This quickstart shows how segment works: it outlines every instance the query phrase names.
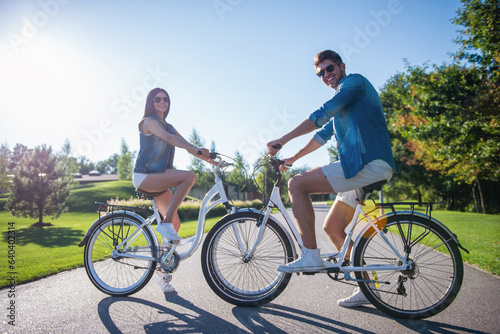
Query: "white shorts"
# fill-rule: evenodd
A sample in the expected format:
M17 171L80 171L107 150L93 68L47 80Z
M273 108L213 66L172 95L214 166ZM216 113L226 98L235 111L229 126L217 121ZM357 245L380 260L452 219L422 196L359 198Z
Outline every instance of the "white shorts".
M134 171L132 178L132 180L134 185L137 189L139 188L141 184L144 180L149 174L141 173L135 173Z
M341 201L354 208L357 206L357 200L356 189L384 180L390 180L394 171L384 160L375 160L365 165L361 171L352 178L346 179L341 165L339 160L322 167L322 171L335 192L337 192L336 201Z

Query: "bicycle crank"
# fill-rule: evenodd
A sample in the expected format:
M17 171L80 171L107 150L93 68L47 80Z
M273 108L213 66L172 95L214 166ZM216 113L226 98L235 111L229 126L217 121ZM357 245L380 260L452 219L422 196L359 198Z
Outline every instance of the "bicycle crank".
M165 272L170 273L174 272L178 267L180 263L180 258L179 254L175 251L173 253L169 252L164 253L160 258L160 264L162 268Z

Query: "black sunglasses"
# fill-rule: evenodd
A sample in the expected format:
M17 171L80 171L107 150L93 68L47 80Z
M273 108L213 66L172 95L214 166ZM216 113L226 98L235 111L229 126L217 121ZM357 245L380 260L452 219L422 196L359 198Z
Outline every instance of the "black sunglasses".
M154 102L156 103L160 103L163 99L163 102L168 103L169 103L169 98L167 97L154 97Z
M316 74L319 78L322 78L325 74L325 70L329 73L333 72L335 68L334 64L341 64L339 63L329 64L324 70L322 70Z

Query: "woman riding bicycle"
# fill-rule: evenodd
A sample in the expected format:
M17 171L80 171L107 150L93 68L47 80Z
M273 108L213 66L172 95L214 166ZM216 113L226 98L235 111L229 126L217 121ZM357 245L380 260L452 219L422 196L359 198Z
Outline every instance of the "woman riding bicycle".
M181 223L177 211L186 196L194 184L197 177L193 172L173 169L173 160L176 147L183 148L194 156L216 165L210 158L208 149L196 147L185 140L172 125L166 122L170 107L170 99L168 93L163 88L154 88L147 97L144 115L139 124L140 148L133 172L133 184L140 191L155 194L154 198L159 211L162 215L163 219L156 229L164 238L176 242L181 241L178 232ZM176 290L170 285L163 288L165 292L172 292ZM175 187L174 194L170 189Z

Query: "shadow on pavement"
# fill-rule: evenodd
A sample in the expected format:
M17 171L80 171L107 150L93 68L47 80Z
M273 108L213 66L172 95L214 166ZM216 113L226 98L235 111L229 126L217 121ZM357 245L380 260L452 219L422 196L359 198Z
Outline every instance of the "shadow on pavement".
M133 297L109 297L102 300L98 305L98 313L103 324L110 333L135 333L139 332L152 333L163 333L171 331L183 333L229 333L245 332L245 330L219 317L196 306L176 293L166 294L166 302L175 305L176 310L172 309L165 305ZM257 308L233 307L232 313L241 325L250 333L286 333L285 328L290 329L290 322L298 333L314 328L321 332L343 333L347 332L366 333L376 333L376 332L327 317L317 315L309 312L271 303ZM407 320L391 318L375 308L367 307L361 307L352 310L352 317L356 317L356 311L390 319L412 331L419 332L446 333L455 332L481 334L485 332L463 327L438 322L427 319L421 320ZM272 315L272 322L267 319L266 315ZM178 311L179 307L186 311Z
M102 300L98 305L98 313L103 324L110 333L137 333L141 332L150 333L162 333L173 331L180 333L211 333L230 332L234 333L242 330L241 329L219 317L196 306L192 303L181 297L176 293L166 294L166 302L175 304L177 309L181 307L185 309L185 312L180 312L154 302L132 297L109 297Z

